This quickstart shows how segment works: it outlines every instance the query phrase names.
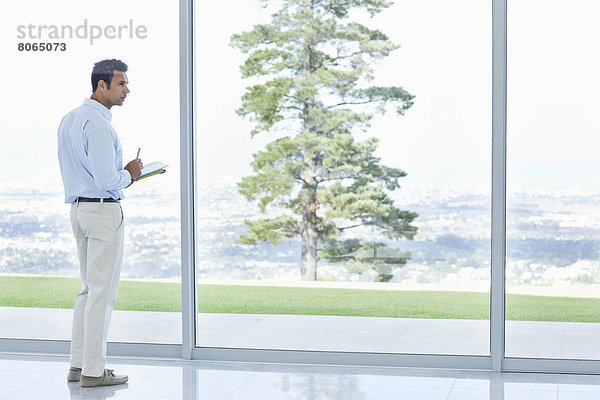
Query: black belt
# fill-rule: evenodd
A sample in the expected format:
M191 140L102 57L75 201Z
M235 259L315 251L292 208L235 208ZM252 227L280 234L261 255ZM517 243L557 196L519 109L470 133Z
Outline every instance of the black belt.
M104 199L98 198L90 198L80 197L76 200L79 202L99 202L103 201L105 203L119 203L120 201L115 199L109 198L102 198Z

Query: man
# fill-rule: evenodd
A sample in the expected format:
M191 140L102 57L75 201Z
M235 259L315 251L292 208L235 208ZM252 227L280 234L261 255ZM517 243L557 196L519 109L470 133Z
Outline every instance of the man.
M105 369L107 336L112 310L116 300L122 259L124 234L123 227L123 215L120 202L124 197L122 189L131 185L141 174L142 162L135 158L122 169L122 148L116 132L111 125L111 107L122 105L128 93L127 65L121 61L113 59L100 61L94 65L91 78L93 95L79 106L64 116L58 129L58 155L65 192L65 202L71 204L70 218L74 235L76 239L82 285L82 289L76 296L73 320L70 359L71 368L66 379L70 382L80 381L83 387L115 385L127 382L128 376L115 375L112 370Z

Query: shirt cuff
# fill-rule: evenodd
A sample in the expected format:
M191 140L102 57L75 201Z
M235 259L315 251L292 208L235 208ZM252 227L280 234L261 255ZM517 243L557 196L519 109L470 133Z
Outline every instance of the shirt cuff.
M130 181L130 183L133 179L129 171L125 169L122 171L125 171L129 177Z

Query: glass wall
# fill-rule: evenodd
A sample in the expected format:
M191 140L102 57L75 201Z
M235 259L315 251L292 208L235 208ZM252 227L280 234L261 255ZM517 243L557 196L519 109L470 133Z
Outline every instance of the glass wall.
M491 6L474 0L413 2L399 1L370 15L366 10L330 10L301 8L302 2L275 1L262 8L259 1L196 3L197 204L197 241L198 319L196 345L214 347L489 355L491 83Z
M169 164L166 174L142 180L124 191L126 198L122 203L125 219L125 246L119 295L109 334L109 341L159 343L181 343L179 160L179 32L177 3L156 1L106 1L101 4L90 1L38 1L7 2L0 16L3 39L0 44L3 59L0 68L5 95L0 100L2 115L0 122L2 171L0 197L0 334L4 338L69 339L73 302L80 285L75 243L69 221L69 205L65 204L57 157L56 134L61 117L91 95L90 74L95 62L108 58L118 58L128 64L129 93L123 107L112 107L112 123L121 139L124 163L136 157L137 148L141 146L141 157L146 164L158 160Z
M303 2L238 0L233 2L195 2L197 157L196 271L198 287L197 346L394 353L489 355L491 44L490 4L473 0L412 2L399 1L387 8L363 10L300 9ZM128 1L97 9L91 1L8 2L0 18L4 61L0 68L7 94L0 99L3 172L0 183L0 338L68 339L73 299L79 287L77 260L56 158L56 128L61 117L90 95L89 74L94 61L117 57L128 63L131 93L124 107L112 109L127 161L140 146L144 162L159 160L170 165L167 173L136 184L125 193L126 245L120 294L110 334L110 341L181 344L178 73L178 4L154 1ZM593 1L508 2L508 145L506 357L598 360L600 351L591 339L599 327L598 248L598 181L592 172L599 168L595 118L598 59L590 49L598 33L594 19L600 10Z
M600 4L593 1L578 0L573 2L528 0L508 2L508 157L506 307L506 355L512 357L587 359L600 359L600 349L595 339L600 328L599 310L600 302L600 233L598 223L600 215L599 140L600 123L596 117L600 102L597 95L600 85L597 72L600 67L600 57L593 49L600 30L596 21L600 11Z

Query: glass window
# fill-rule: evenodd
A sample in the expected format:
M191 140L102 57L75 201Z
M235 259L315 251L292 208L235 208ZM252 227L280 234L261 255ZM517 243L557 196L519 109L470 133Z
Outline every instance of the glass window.
M600 164L598 132L600 125L596 116L600 103L597 96L600 85L597 75L600 57L593 49L600 30L596 20L600 12L600 5L592 1L579 0L570 2L526 0L508 2L508 158L506 308L506 355L514 357L588 359L600 359L600 350L594 339L599 326L600 287L598 218L600 214L598 168Z
M109 341L165 343L181 343L179 160L179 35L177 3L156 1L121 2L110 0L100 5L90 2L51 2L37 1L8 2L0 17L4 40L0 44L3 60L0 67L5 95L0 100L3 116L0 121L0 157L3 161L0 209L0 312L3 321L9 320L14 323L0 325L0 338L69 339L74 298L81 285L75 243L69 220L69 206L64 203L64 195L57 157L57 129L62 117L91 95L90 76L94 63L107 58L121 59L127 64L130 92L123 107L112 107L112 123L119 135L123 150L124 163L136 157L137 148L141 147L140 157L147 163L158 160L169 164L167 173L138 182L124 191L126 198L122 203L125 219L125 245L119 293L109 335Z
M348 10L300 9L302 2L271 2L264 8L258 0L231 2L198 2L196 11L197 147L198 177L196 192L198 208L197 241L198 316L197 345L212 347L463 354L489 354L491 81L491 9L489 3L469 0L457 1L396 2L371 16L364 10ZM382 98L397 99L402 113L389 103L383 116L377 108Z

